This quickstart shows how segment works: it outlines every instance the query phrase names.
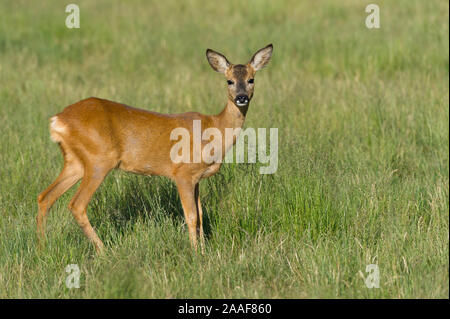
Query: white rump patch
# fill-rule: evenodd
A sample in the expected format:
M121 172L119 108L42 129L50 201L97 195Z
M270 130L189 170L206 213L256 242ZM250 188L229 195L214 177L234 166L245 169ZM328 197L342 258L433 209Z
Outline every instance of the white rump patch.
M65 124L60 121L57 116L54 116L50 118L50 135L51 139L55 142L61 142L62 140L61 134L65 133L67 129Z

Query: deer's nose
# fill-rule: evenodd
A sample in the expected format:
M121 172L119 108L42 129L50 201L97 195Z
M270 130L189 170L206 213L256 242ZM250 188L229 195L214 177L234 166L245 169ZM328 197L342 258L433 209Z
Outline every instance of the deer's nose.
M240 95L236 96L235 101L237 105L244 105L248 104L249 100L248 96L244 94L245 95Z

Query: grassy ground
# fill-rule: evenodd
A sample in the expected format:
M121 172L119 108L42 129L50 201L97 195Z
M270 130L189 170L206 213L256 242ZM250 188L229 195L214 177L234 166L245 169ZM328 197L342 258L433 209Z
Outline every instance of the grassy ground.
M449 297L449 82L448 1L374 1L380 6L381 29L366 29L364 7L373 1L245 1L164 1L152 3L145 1L77 1L81 10L81 29L66 29L65 3L57 2L1 1L0 14L0 297L15 298L57 297L136 298L244 297L251 298L427 298ZM208 236L205 256L192 253L175 186L165 178L131 175L119 171L111 173L95 195L89 207L90 220L107 246L106 254L98 258L66 207L76 187L65 194L49 213L46 248L38 252L35 237L36 196L54 180L63 165L59 149L49 138L48 119L67 105L92 95L155 111L173 113L195 110L209 114L218 113L226 103L224 78L211 70L204 55L207 46L224 53L234 63L246 63L253 51L272 42L275 53L269 66L257 75L255 95L247 117L246 127L279 128L279 168L275 175L259 175L258 164L225 164L218 175L202 182L201 189ZM380 289L367 289L363 281L367 264L378 264L380 272ZM81 270L81 289L67 289L65 266L77 263Z

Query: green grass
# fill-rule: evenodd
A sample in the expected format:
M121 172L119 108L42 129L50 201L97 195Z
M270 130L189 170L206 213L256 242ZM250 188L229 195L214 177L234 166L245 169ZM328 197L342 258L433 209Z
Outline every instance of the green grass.
M66 29L65 2L1 1L0 12L0 297L7 298L242 298L449 298L449 30L448 1L374 1L380 6L381 29L366 29L364 7L373 1L245 1L166 1L152 3L145 1L77 1L81 10L81 29ZM218 113L226 103L226 85L223 78L209 68L204 51L209 47L227 55L231 62L245 64L255 50L273 42L275 51L269 66L257 75L255 95L246 120L246 127L279 128L279 168L275 175L259 175L258 164L224 164L217 175L201 182L201 194L206 217L207 242L205 255L195 254L190 246L175 185L163 178L138 176L116 171L110 174L94 196L89 207L89 218L108 248L103 256L97 256L66 207L76 187L60 198L48 215L46 248L38 251L35 233L38 194L55 179L63 164L59 148L49 139L48 118L78 100L94 95L166 114L197 110L209 114ZM380 271L380 289L367 289L363 281L367 264L378 264ZM69 289L65 285L67 264L78 264L81 270L81 289Z

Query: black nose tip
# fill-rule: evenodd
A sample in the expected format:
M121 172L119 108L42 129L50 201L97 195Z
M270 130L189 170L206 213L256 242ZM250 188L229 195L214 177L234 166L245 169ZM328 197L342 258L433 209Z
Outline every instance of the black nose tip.
M245 104L249 102L249 99L247 95L238 95L237 97L236 95L235 102L241 104Z

